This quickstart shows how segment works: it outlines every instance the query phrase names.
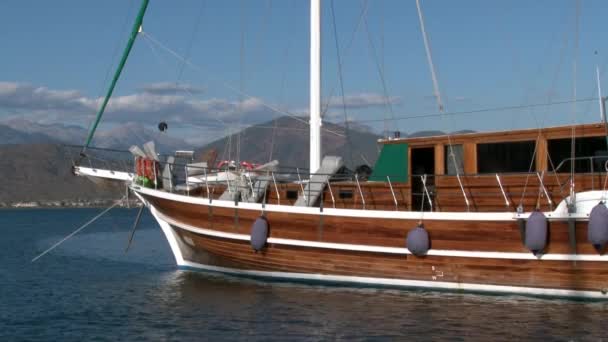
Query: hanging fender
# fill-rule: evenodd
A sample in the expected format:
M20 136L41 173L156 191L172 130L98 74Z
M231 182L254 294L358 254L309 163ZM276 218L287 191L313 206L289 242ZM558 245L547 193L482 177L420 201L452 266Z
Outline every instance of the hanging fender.
M592 208L589 216L588 229L588 240L594 247L598 253L603 254L605 246L608 242L608 209L602 201Z
M406 241L408 250L414 255L420 257L426 255L430 247L430 241L428 233L422 224L420 224L408 232Z
M547 219L543 213L539 210L535 210L529 217L526 223L525 230L525 239L524 243L526 248L532 252L535 255L542 253L545 248L547 244L548 232L548 223Z
M265 217L261 216L256 219L252 225L251 231L250 242L253 249L257 252L261 251L266 245L269 234L269 225L268 221Z

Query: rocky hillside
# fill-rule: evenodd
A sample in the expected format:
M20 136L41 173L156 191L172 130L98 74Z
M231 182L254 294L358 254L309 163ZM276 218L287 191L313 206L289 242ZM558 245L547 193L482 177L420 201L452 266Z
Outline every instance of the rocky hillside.
M96 185L88 179L72 175L70 161L66 158L65 151L59 144L28 144L26 145L8 145L0 146L0 206L22 202L36 202L42 205L64 201L66 205L70 205L74 202L86 203L121 198L125 191L124 187L111 184Z
M282 117L275 120L247 128L240 133L240 159L252 162L265 163L272 159L279 160L282 166L307 167L309 154L309 130L307 124L289 117ZM369 164L373 165L378 155L378 148L377 141L379 136L373 133L350 129L347 140L344 127L327 122L322 125L322 150L324 155L338 155L343 157L345 162L350 166L354 165ZM238 135L233 135L213 142L204 147L198 149L198 155L202 155L210 150L215 149L218 155L218 160L237 159L237 147ZM337 132L341 135L334 134L329 131Z

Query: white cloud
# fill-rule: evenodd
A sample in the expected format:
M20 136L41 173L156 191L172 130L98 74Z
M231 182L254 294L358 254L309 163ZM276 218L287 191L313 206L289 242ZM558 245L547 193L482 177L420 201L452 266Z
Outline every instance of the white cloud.
M118 123L144 120L145 122L172 121L176 123L190 123L201 124L212 121L217 125L217 119L227 123L240 121L244 123L260 120L267 120L276 116L270 109L266 108L261 100L256 98L248 98L242 102L218 98L198 99L188 95L177 93L177 89L198 89L185 84L177 86L161 83L156 83L142 87L143 91L128 95L112 97L106 109L104 119L108 122ZM81 122L90 120L99 108L103 99L88 97L75 90L53 90L24 83L8 82L0 82L0 113L20 113L37 122Z
M357 94L349 95L344 96L344 101L341 96L334 96L330 99L329 103L330 107L341 107L345 105L347 109L363 109L373 107L380 107L385 106L388 104L397 104L401 102L401 98L399 97L391 96L387 97L381 94L373 93L361 93Z
M171 127L199 127L198 132L204 132L203 127L214 132L224 131L227 127L242 127L270 120L280 115L269 108L275 104L266 105L260 98L247 98L242 101L219 98L200 99L186 94L180 90L188 89L191 93L201 89L185 84L161 82L143 86L139 91L132 94L112 97L106 109L103 122L110 124L120 124L128 122L138 122L149 125L155 125L161 121L166 121ZM55 123L68 124L77 124L87 128L104 99L89 97L76 90L56 90L24 83L10 82L0 82L0 120L17 116L39 123L51 124ZM346 108L353 110L385 106L387 101L383 95L371 93L362 93L345 96ZM335 109L327 114L327 119L331 118L333 113L341 118L342 97L335 97L330 100L330 107ZM298 115L307 115L308 109L301 110L293 109L289 111ZM401 102L399 98L391 97L387 100L393 104Z
M166 95L183 93L188 94L199 94L203 92L204 88L184 83L170 82L157 82L144 85L141 89L143 91L151 94Z

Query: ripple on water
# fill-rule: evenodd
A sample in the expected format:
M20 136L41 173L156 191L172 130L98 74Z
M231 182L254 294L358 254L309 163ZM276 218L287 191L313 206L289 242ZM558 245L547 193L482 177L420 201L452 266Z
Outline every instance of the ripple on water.
M538 340L598 340L606 336L607 303L541 299L513 296L494 296L424 291L317 286L287 283L272 283L226 276L176 270L166 241L150 216L145 215L130 252L124 253L129 230L135 215L135 210L116 210L34 264L29 260L99 212L94 210L22 210L1 212L0 225L5 237L0 242L0 340L163 340L386 340Z

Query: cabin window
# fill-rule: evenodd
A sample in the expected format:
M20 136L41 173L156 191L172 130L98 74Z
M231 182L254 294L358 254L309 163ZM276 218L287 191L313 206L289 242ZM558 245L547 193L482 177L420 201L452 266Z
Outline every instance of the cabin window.
M339 190L339 198L342 199L352 199L353 197L353 191L351 190Z
M517 142L507 142L493 143L477 144L477 161L478 173L492 173L515 172L527 172L536 170L534 157L535 141L521 141Z
M287 190L286 193L286 198L290 200L297 200L298 198L298 191L296 190Z
M447 144L444 148L444 162L446 175L455 175L464 173L463 162L463 144L453 144L451 146ZM452 157L450 153L450 148L453 153L455 157Z
M575 172L581 173L605 171L604 165L608 159L607 143L605 137L586 137L575 139ZM571 138L565 138L563 139L552 139L547 141L548 157L549 158L548 165L549 170L568 174L571 170Z

